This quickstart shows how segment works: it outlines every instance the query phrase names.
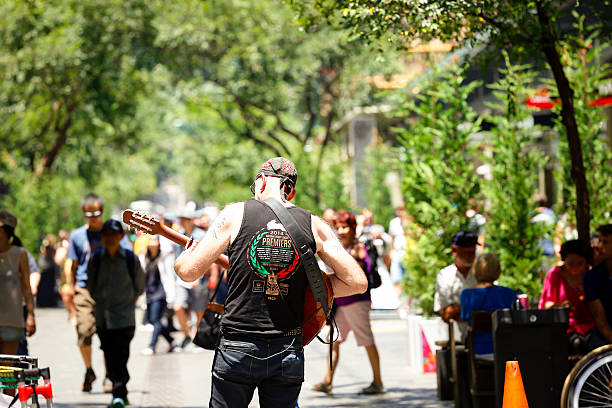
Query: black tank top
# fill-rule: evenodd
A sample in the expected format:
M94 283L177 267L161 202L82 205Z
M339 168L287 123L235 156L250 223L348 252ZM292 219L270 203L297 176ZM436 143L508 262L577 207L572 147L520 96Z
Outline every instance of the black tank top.
M228 291L222 323L223 332L231 334L247 334L262 337L274 337L299 326L302 320L305 291L308 283L298 252L291 238L270 208L257 200L249 200L244 203L244 214L240 231L228 250L231 268L228 273ZM289 207L288 210L295 219L313 252L316 252L316 244L312 233L310 212L298 207Z

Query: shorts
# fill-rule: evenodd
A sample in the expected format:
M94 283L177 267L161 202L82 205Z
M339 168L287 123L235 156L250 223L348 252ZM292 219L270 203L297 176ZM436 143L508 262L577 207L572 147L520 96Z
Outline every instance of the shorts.
M370 317L371 301L365 300L343 306L339 306L336 311L335 320L339 332L338 343L344 342L351 331L354 331L356 340L358 346L369 346L374 344L374 338L371 327Z
M75 295L74 300L76 311L76 326L78 338L77 343L79 347L87 346L91 346L93 336L96 330L96 326L94 310L95 302L86 288L75 286Z
M176 286L175 296L173 305L176 307L181 307L185 309L190 309L195 312L204 312L208 303L208 289L206 283L201 283L195 288L186 288L178 284Z
M0 342L14 342L19 341L25 338L25 334L24 327L0 326Z

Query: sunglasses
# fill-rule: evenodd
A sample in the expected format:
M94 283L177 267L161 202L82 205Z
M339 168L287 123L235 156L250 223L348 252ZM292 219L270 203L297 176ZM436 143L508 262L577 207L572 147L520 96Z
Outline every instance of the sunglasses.
M98 210L96 211L91 212L89 211L84 211L83 213L84 217L88 218L92 218L101 216L102 214L102 210Z

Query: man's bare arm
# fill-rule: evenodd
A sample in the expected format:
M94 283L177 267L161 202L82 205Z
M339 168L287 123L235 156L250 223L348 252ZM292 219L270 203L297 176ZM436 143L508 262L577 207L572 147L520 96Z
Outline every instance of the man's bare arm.
M176 259L174 267L177 274L181 279L187 282L192 282L202 277L205 272L219 257L229 245L236 234L242 222L243 211L244 207L243 203L235 203L226 206L213 223L202 241L186 250Z
M609 322L607 320L605 310L600 300L596 299L588 302L588 305L592 315L595 322L596 327L599 332L604 338L608 343L612 343L612 329Z
M344 248L329 225L320 218L313 216L311 224L313 232L317 245L317 253L323 261L327 265L335 272L330 278L335 297L342 297L365 292L368 286L367 279L364 272L355 260Z

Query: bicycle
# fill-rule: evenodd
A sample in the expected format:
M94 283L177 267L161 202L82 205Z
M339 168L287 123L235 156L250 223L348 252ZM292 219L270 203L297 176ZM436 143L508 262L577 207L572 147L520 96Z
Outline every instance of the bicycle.
M587 408L612 407L612 345L605 345L594 350L587 354L579 360L570 372L566 379L562 391L560 408Z
M4 395L3 391L6 389L16 389L17 393L8 404L7 407L17 407L15 402L19 401L21 408L35 407L40 408L38 396L44 396L47 408L53 408L53 393L50 378L50 370L48 367L44 368L38 368L38 359L33 357L16 355L0 355L0 395ZM3 403L0 399L0 407L4 407ZM38 383L42 378L43 384ZM1 365L3 364L11 364L11 366ZM31 401L31 406L27 403Z

